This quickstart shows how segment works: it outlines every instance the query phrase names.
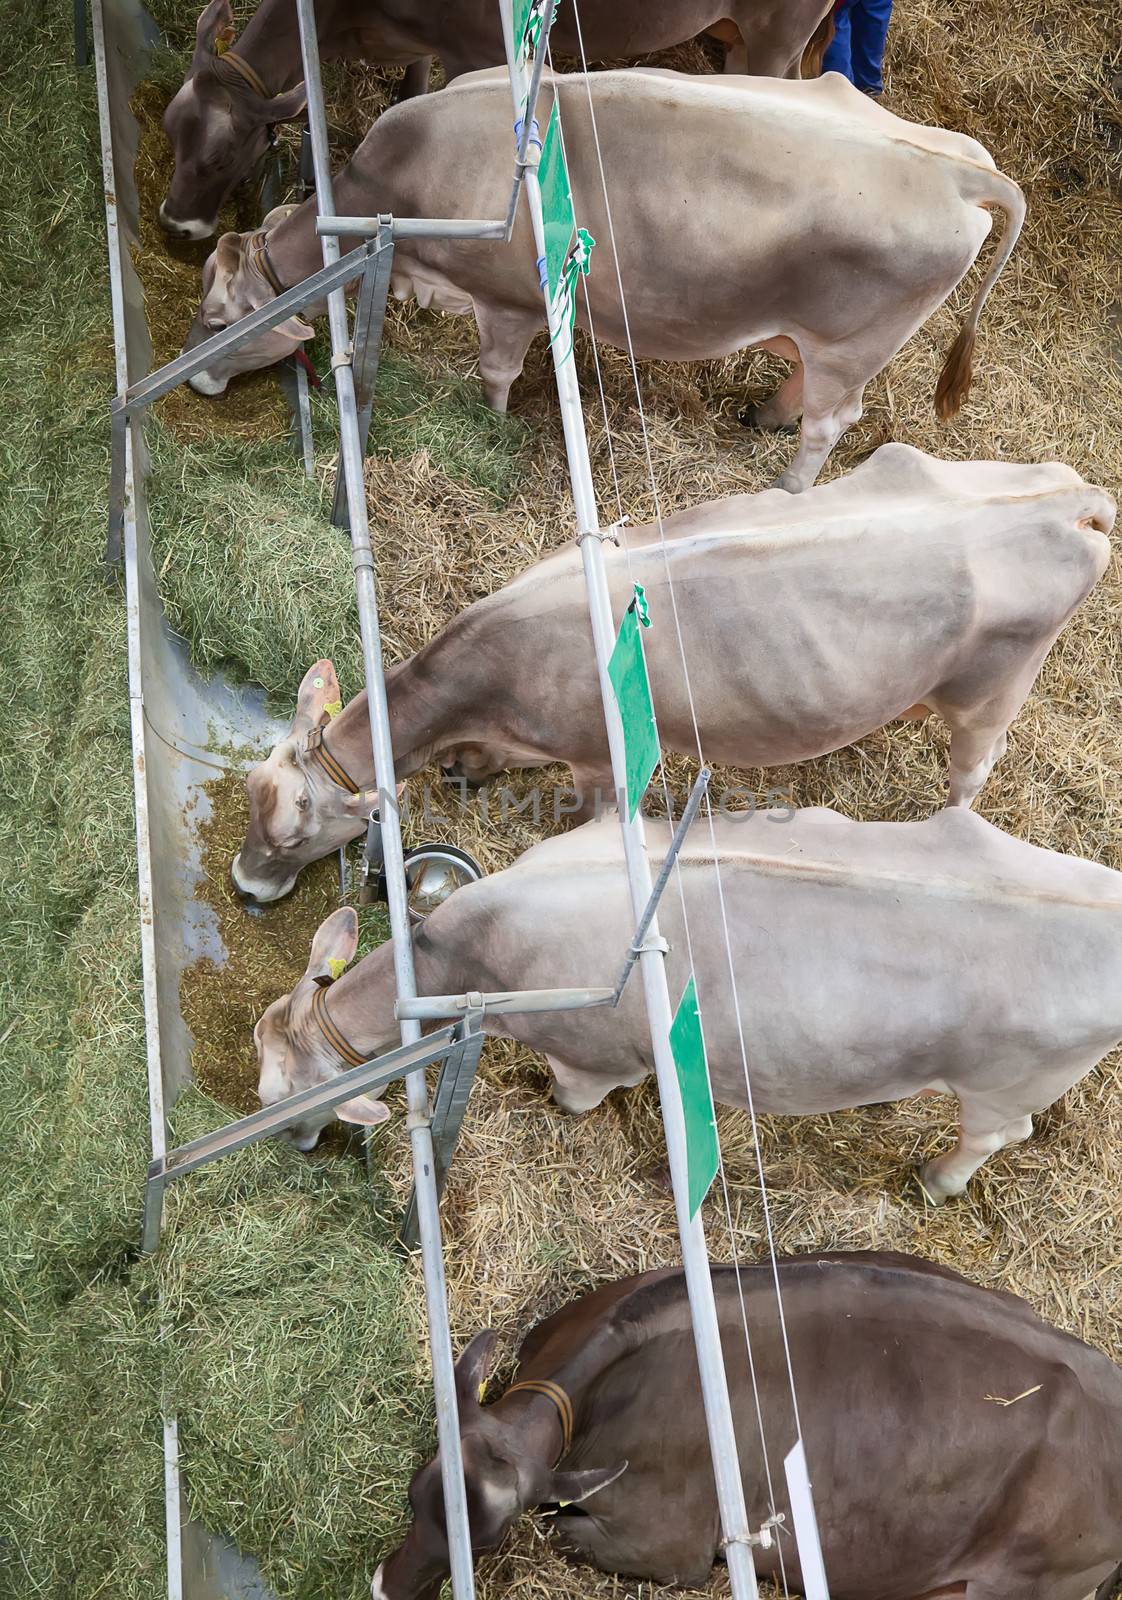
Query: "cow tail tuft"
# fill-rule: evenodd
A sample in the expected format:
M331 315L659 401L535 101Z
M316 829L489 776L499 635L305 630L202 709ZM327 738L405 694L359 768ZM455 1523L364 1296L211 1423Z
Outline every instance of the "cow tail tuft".
M815 78L821 75L823 62L826 52L833 40L835 32L835 7L832 0L825 15L820 21L805 47L800 66L800 74L803 79Z
M976 329L968 322L961 329L947 357L936 387L934 399L936 414L941 421L948 421L957 414L970 390L973 373L973 357L976 341Z
M946 421L955 416L969 393L973 372L973 356L979 319L985 301L1012 253L1023 225L1026 209L1023 193L1014 182L998 171L973 169L971 187L976 192L964 194L964 198L984 207L999 207L1005 214L1005 226L1001 244L976 294L960 331L946 359L935 390L934 404L939 420Z

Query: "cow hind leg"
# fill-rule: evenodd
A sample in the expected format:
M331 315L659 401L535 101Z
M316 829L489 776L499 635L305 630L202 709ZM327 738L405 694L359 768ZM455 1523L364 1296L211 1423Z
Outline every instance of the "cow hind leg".
M475 312L480 344L479 369L485 400L494 411L506 412L510 388L522 371L529 346L540 326L540 319L527 317L525 313L499 312L483 306L476 302Z
M1003 1111L961 1099L961 1119L958 1140L953 1150L927 1163L919 1172L920 1183L932 1204L939 1205L948 1198L962 1193L973 1175L990 1156L1010 1144L1024 1141L1032 1135L1033 1127L1031 1114L1009 1118Z
M561 1109L572 1115L578 1115L597 1108L616 1087L636 1087L647 1075L646 1069L622 1078L614 1078L571 1067L552 1056L546 1057L554 1077L554 1099Z
M803 416L799 448L789 467L778 479L776 487L798 494L813 484L836 442L846 430L859 420L863 412L863 395L866 378L855 384L852 375L818 371L808 362L805 370Z

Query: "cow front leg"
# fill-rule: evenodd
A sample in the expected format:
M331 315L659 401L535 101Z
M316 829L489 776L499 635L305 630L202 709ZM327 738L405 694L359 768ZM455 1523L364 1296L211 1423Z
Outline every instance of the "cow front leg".
M1004 755L1007 748L1007 731L1003 728L994 739L990 729L977 734L969 730L960 729L952 733L950 752L950 777L948 806L970 808L983 787L994 765Z
M808 367L805 375L803 417L799 449L789 467L777 480L776 486L793 494L812 486L838 438L863 415L864 380L856 386L849 380L820 372Z
M953 1150L927 1163L919 1172L920 1183L933 1204L940 1205L948 1198L962 1193L973 1175L990 1156L1008 1145L1029 1139L1034 1129L1031 1114L1008 1119L990 1108L981 1108L962 1100L959 1139Z
M540 319L518 312L496 310L475 302L475 315L480 340L479 371L486 403L496 412L506 413L510 389L515 379L521 374L528 348L540 326Z

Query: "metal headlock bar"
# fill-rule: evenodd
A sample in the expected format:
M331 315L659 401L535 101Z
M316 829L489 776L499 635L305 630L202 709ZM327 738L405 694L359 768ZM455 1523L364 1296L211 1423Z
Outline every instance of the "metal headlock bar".
M659 1091L706 1421L733 1600L754 1600L758 1593L731 1405L705 1235L700 1213L690 1214L684 1110L669 1036L673 1014L666 969L666 945L661 939L656 915L646 915L653 888L641 814L629 815L624 730L609 673L609 662L615 642L615 627L583 413L571 346L547 286L544 291L604 713L616 789L624 798L620 815L633 915L647 921L647 936L637 956L642 978ZM525 105L527 83L515 51L512 0L499 0L511 78L514 117L526 125L534 109ZM535 168L530 167L525 180L538 258L546 257L546 244L541 192ZM546 0L541 38L547 38L554 8L552 0Z
M438 1172L440 1163L430 1113L427 1080L422 1066L404 1076L414 1177L413 1215L422 1257L453 1600L474 1600L474 1579L440 1227ZM368 279L377 269L369 240L359 301L369 307L361 351L352 346L343 283L328 294L328 310L339 417L341 465L353 558L374 768L381 790L392 795L396 787L373 560L364 483L364 449L354 357L361 357L363 390L370 391L370 332L385 310L384 290ZM380 826L398 1001L416 998L408 893L398 809L390 804ZM336 219L314 7L314 0L296 0L319 219ZM509 237L507 224L391 220L391 236L458 237ZM444 1103L447 1125L466 1101L466 1089L457 1081L447 1086ZM321 235L325 271L338 263L341 252L338 233ZM420 1021L404 1017L400 1022L402 1046L416 1045L421 1037ZM371 237L385 246L387 218L372 218ZM547 37L543 31L538 50L543 60ZM445 1140L444 1171L449 1154Z

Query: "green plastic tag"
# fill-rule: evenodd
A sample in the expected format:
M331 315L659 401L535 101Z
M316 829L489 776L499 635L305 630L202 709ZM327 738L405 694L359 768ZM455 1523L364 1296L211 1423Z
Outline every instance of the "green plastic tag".
M648 626L645 600L642 606L642 618L638 609L641 597L638 593L624 616L609 663L609 672L623 726L626 754L627 803L630 818L635 816L660 757L648 676L641 643L640 626Z
M575 219L568 175L562 149L557 108L554 103L543 143L538 169L538 177L541 194L545 241L545 260L550 300L555 297L562 280L566 258L575 227Z
M689 1210L691 1218L695 1216L718 1171L719 1152L712 1095L698 1011L694 978L690 976L670 1028L670 1041L682 1099L686 1134Z

